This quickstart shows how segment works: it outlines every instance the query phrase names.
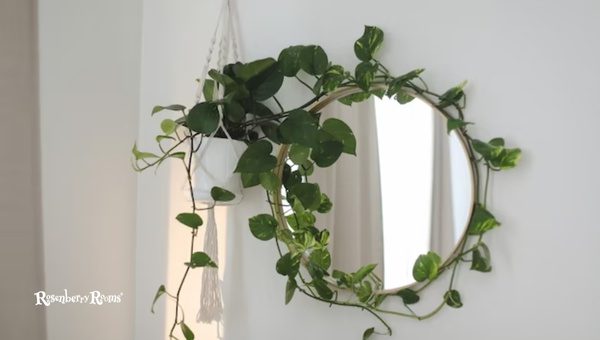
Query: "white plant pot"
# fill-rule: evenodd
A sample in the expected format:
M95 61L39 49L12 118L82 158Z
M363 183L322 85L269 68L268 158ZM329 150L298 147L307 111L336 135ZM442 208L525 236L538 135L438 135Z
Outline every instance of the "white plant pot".
M216 186L223 188L231 192L236 196L233 201L225 202L218 202L219 205L230 205L239 203L243 197L241 175L234 172L240 157L247 147L245 143L241 141L213 137L209 138L205 137L198 151L196 152L193 167L194 171L193 176L193 191L195 200L205 202L213 202L211 195L211 189Z

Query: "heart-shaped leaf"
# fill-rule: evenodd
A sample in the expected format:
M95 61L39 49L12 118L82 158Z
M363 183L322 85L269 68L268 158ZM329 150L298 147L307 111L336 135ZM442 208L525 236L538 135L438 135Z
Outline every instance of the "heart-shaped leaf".
M295 143L310 147L315 146L318 141L318 118L307 111L298 109L290 112L287 118L280 125L279 129L283 142L287 144Z
M284 76L288 77L292 77L296 75L300 69L300 53L304 47L302 46L291 46L282 50L278 58L278 62L281 70Z
M217 266L215 262L205 253L200 251L201 252L196 252L192 254L191 258L189 263L185 264L188 265L192 268L203 267L209 267L216 268Z
M463 306L461 299L460 293L458 291L454 290L450 290L445 293L444 298L447 305L454 308L459 308Z
M415 262L413 269L413 277L417 282L421 282L427 280L432 280L436 278L438 274L439 268L441 264L441 258L435 252L431 252L431 251L424 255L420 255Z
M198 215L194 213L181 213L176 216L177 220L181 223L191 228L195 229L199 227L203 224L202 218Z
M214 186L211 190L211 197L216 201L226 202L234 200L236 196L232 192L220 187L216 186Z
M266 241L271 239L276 235L277 222L273 216L269 214L259 214L249 219L249 224L251 232L254 236L260 240Z
M493 215L481 205L477 204L474 209L468 229L468 235L480 235L500 225Z
M405 288L398 291L396 294L397 295L402 298L404 304L408 305L417 303L420 299L419 295L413 290L409 288Z
M250 173L259 173L266 172L274 168L277 163L277 158L271 154L273 148L271 143L265 140L262 140L251 143L241 156L236 167L235 172Z
M321 193L318 184L310 183L300 183L291 188L290 193L301 202L304 208L311 210L316 210L319 208L321 200Z
M384 35L383 31L377 27L371 26L365 26L364 32L362 36L355 42L354 47L354 51L359 60L364 61L370 61L381 46L383 41Z
M324 73L327 69L328 65L328 58L324 50L319 46L313 45L308 46L304 46L300 52L300 65L303 70L307 73L311 75L320 75Z
M356 138L352 130L346 123L339 119L333 118L329 118L323 122L321 130L326 132L337 140L342 142L343 146L343 152L349 154L356 155Z
M203 102L195 105L190 111L187 117L187 126L194 131L207 135L208 135L215 131L219 125L219 121L220 117L217 104L208 102Z

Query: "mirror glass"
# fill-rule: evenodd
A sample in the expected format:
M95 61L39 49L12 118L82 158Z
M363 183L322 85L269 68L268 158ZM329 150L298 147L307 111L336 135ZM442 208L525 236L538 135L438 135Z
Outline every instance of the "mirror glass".
M419 255L435 250L444 260L450 256L464 234L470 215L474 197L473 175L466 149L460 136L456 132L446 133L446 118L427 103L417 98L403 106L393 99L375 97L368 101L348 106L337 103L330 104L322 112L322 121L328 118L340 118L354 130L357 142L356 156L345 154L330 168L316 168L310 180L319 183L322 192L328 195L333 203L331 212L317 215L317 227L328 229L331 233L329 246L332 258L332 267L346 272L353 272L365 264L378 263L375 273L382 279L384 289L396 289L413 283L412 272L413 264Z
M469 219L473 198L473 182L469 158L463 143L457 132L446 133L446 118L422 100L416 99L402 106L396 101L388 98L375 99L375 109L377 138L381 203L383 254L383 281L385 289L392 289L413 283L412 270L414 262L419 255L433 250L444 259L451 255L464 233Z

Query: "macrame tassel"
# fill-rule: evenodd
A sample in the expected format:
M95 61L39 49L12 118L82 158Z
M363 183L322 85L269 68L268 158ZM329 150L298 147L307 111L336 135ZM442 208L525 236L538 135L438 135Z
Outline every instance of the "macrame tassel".
M222 318L223 309L220 282L218 274L218 268L204 267L202 274L202 284L200 300L200 307L196 317L196 321L210 324L214 321L220 322ZM218 264L218 242L214 208L208 210L208 219L204 239L204 251L214 262Z

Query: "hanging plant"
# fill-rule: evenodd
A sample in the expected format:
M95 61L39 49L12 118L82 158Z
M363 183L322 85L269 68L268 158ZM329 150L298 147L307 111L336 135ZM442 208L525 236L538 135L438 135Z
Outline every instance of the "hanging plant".
M276 272L288 278L282 299L287 305L297 292L331 305L359 308L371 314L383 324L384 333L369 327L363 334L363 340L374 334L393 334L383 316L389 314L423 320L436 314L445 306L459 309L462 305L461 295L454 285L455 273L462 262L469 262L472 270L486 273L491 270L490 250L483 240L485 234L501 224L486 206L490 173L515 168L521 155L520 149L507 147L503 138L494 138L486 142L471 137L464 116L466 97L463 82L439 94L429 88L422 77L424 69L416 69L398 76L393 74L376 57L383 43L384 34L378 27L365 26L364 34L354 43L354 52L360 63L351 71L331 62L323 49L315 45L289 47L282 50L277 59L267 58L245 63L238 62L226 65L222 70L209 70L210 79L203 85L204 98L214 98L213 91L223 90L222 99L202 101L189 109L181 105L156 106L151 114L167 110L178 112L180 117L162 120L161 127L163 133L156 138L160 153L140 152L134 144L135 170L141 171L158 166L167 159L176 159L183 164L193 198L192 159L207 136L230 137L248 144L234 170L241 175L243 187L263 186L272 211L249 218L249 230L256 238L263 241L274 240L280 256L275 265ZM382 281L374 274L375 264L367 264L349 273L331 268L331 256L328 249L329 232L316 226L316 214L327 214L334 204L317 184L309 181L315 167L330 167L344 154L355 155L357 141L351 129L343 120L332 118L321 120L320 109L335 100L347 105L368 100L372 96L393 98L403 105L418 97L434 107L447 118L447 133L455 131L466 143L468 153L475 175L476 197L466 235L450 258L444 261L435 251L421 255L415 261L412 273L417 285L391 292L382 290ZM192 244L185 274L175 294L168 294L164 286L159 287L154 303L164 293L174 298L177 308L170 337L178 324L186 339L193 339L193 333L178 314L180 293L189 269L216 265L205 253L194 251L193 242L202 223L196 204L193 199L191 211L178 215L176 219L191 230ZM313 97L299 107L285 108L276 96L285 79L293 79L306 87ZM438 306L431 311L419 314L414 311L425 288L443 277L446 272L450 273L448 287ZM214 201L232 201L236 195L225 189L215 186L211 191ZM405 310L388 310L381 307L384 301L392 298L401 300ZM289 205L291 214L284 214L282 201ZM482 185L479 172L482 167L486 173ZM278 150L275 157L274 145Z

